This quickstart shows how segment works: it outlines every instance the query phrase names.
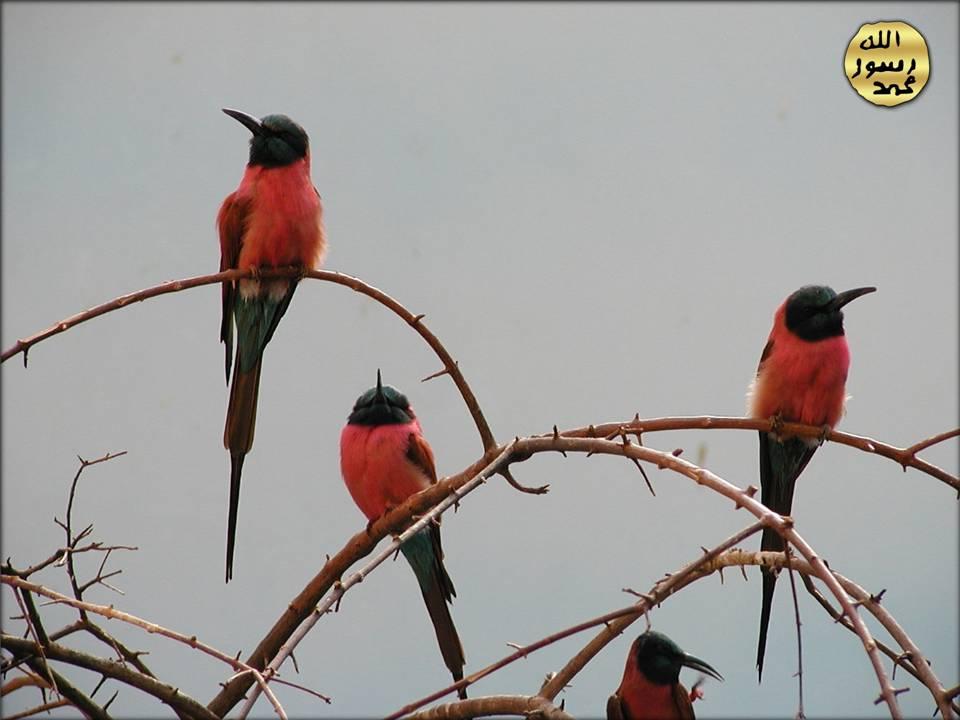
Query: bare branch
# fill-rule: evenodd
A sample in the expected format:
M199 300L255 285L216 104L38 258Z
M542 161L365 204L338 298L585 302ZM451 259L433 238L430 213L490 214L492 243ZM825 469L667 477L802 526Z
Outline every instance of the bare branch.
M26 368L28 350L36 344L79 324L110 312L150 298L205 285L257 276L264 279L279 278L309 278L339 284L369 297L388 308L407 322L425 340L441 361L459 390L480 434L484 451L492 451L497 444L474 395L456 362L437 338L422 322L423 314L415 315L387 294L355 277L332 271L305 271L297 267L283 267L271 269L234 270L173 281L122 296L72 316L42 331L18 341L0 355L0 363L22 352Z
M48 660L62 662L89 670L114 679L150 694L180 713L198 720L218 720L216 716L178 689L138 672L131 670L121 663L105 660L85 654L52 642L43 649ZM39 663L40 649L38 645L31 641L3 634L2 638L3 646L18 656L24 657L34 670L39 671L35 664ZM109 716L89 700L89 708L79 703L64 690L64 678L55 674L57 685L63 695L90 717L107 719ZM76 696L83 703L84 694L77 692Z
M515 652L449 686L405 706L388 717L387 720L395 720L417 710L425 705L457 690L475 683L519 659L526 658L532 653L565 638L588 629L602 625L606 627L600 636L610 632L614 633L592 652L587 652L593 645L589 645L562 669L541 686L538 695L551 702L581 668L604 646L639 616L645 614L648 609L672 594L674 587L680 584L702 564L709 561L723 551L762 529L762 523L755 523L722 543L664 581L658 581L653 591L636 604L607 613L552 634L531 644L519 647Z
M574 720L571 716L542 697L534 696L487 696L443 704L409 716L406 720L467 720L471 718L510 715L520 716L532 720Z

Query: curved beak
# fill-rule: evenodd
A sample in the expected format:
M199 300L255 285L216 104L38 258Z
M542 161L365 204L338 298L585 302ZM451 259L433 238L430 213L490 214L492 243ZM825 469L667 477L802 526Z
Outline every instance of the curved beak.
M855 299L862 296L876 291L877 287L860 287L839 293L830 304L834 310L838 310Z
M250 130L253 134L258 136L263 134L263 128L260 120L248 114L238 110L226 108L222 108L222 111L242 124Z
M383 389L380 370L378 367L377 376L376 393L374 397L376 403L382 404L386 404L386 399L383 393Z
M711 666L706 662L688 654L684 654L682 662L683 666L700 671L718 680L723 681L723 677Z

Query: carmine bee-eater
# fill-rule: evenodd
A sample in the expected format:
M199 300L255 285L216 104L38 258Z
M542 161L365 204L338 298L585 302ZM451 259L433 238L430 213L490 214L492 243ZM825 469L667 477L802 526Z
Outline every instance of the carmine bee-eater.
M697 689L692 696L679 681L681 666L698 670L722 681L722 676L706 662L685 653L667 636L655 631L649 630L640 635L632 644L628 653L623 676L619 688L607 699L606 720L664 720L674 718L690 719L695 717L692 705L693 697L700 697Z
M340 444L342 477L355 503L371 523L412 495L437 482L433 451L423 435L419 422L407 398L393 387L382 385L379 369L376 386L363 393L356 402L341 435ZM448 606L456 594L453 584L444 567L439 522L433 522L406 541L400 549L414 571L430 616L444 661L455 682L463 679L464 652ZM467 693L461 688L460 697L465 698Z
M875 287L862 287L839 293L828 287L811 285L802 287L790 295L775 312L773 326L748 393L750 417L761 419L777 418L782 421L834 428L843 413L845 398L845 387L850 361L849 351L844 332L842 307L856 298L875 291ZM819 445L818 439L787 437L761 431L759 437L761 500L764 505L782 515L790 515L796 481ZM757 657L758 678L762 678L763 662L772 601L777 575L762 567L762 602ZM772 528L764 528L760 547L764 551L784 551L783 539Z
M220 270L298 266L306 270L319 268L325 248L320 198L311 180L309 141L304 129L285 115L268 115L259 119L234 109L222 110L251 131L249 159L239 187L222 202L217 218L221 250ZM225 345L226 378L231 385L223 441L231 456L230 498L226 553L226 581L231 580L242 467L253 442L263 352L292 300L298 279L249 279L223 283L221 340ZM236 353L230 382L234 321L237 329Z

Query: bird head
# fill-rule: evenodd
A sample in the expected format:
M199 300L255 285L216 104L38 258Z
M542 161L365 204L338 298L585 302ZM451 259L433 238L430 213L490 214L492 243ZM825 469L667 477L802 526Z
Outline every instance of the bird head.
M838 293L828 286L809 285L800 288L789 296L784 305L784 319L787 329L803 340L815 341L844 334L842 309L846 304L863 295L876 291L876 287L862 287Z
M266 115L261 120L239 110L224 108L223 112L248 128L253 135L250 142L249 164L267 167L279 167L291 164L306 157L309 152L309 139L304 129L286 115L278 114Z
M681 668L686 667L700 671L719 680L723 680L722 676L706 662L684 652L667 635L651 630L640 635L634 643L631 651L639 669L650 682L660 685L672 685L678 682Z
M391 424L405 424L415 420L415 415L406 396L391 386L382 384L380 370L378 369L376 386L366 391L358 398L348 419L348 424L373 426Z

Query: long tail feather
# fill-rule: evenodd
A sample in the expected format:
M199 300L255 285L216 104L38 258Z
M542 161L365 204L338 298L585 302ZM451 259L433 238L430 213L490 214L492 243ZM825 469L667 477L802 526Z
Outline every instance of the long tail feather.
M461 642L452 618L448 604L456 594L453 584L443 565L439 539L439 527L433 524L408 540L401 549L416 575L426 606L432 622L443 659L455 682L463 679L464 653ZM467 697L465 688L458 691L459 698L463 699Z
M289 282L284 294L278 299L268 292L265 296L246 297L224 294L224 314L220 337L229 349L232 343L231 318L235 319L237 326L236 353L223 441L231 456L230 500L228 520L226 562L226 582L232 578L236 528L242 467L245 455L251 450L254 438L263 350L271 339L293 296L297 283ZM232 315L226 311L228 299L233 302ZM230 371L229 354L226 369Z
M779 441L765 432L760 432L760 459L761 501L765 506L782 515L791 514L793 496L797 479L813 455L817 447L800 438L791 438ZM763 663L777 573L762 567L762 600L757 653L758 681L762 679ZM761 551L783 551L785 547L783 540L777 532L770 528L764 528L761 540Z
M232 579L233 571L233 561L237 520L237 514L239 501L240 485L242 467L245 456L244 454L231 455L231 467L230 500L228 518L225 583Z
M262 360L257 362L252 371L245 373L241 372L239 361L235 366L224 432L224 446L230 451L231 463L230 493L227 536L226 565L226 583L232 579L234 550L242 468L245 456L251 449L254 436L261 366Z

